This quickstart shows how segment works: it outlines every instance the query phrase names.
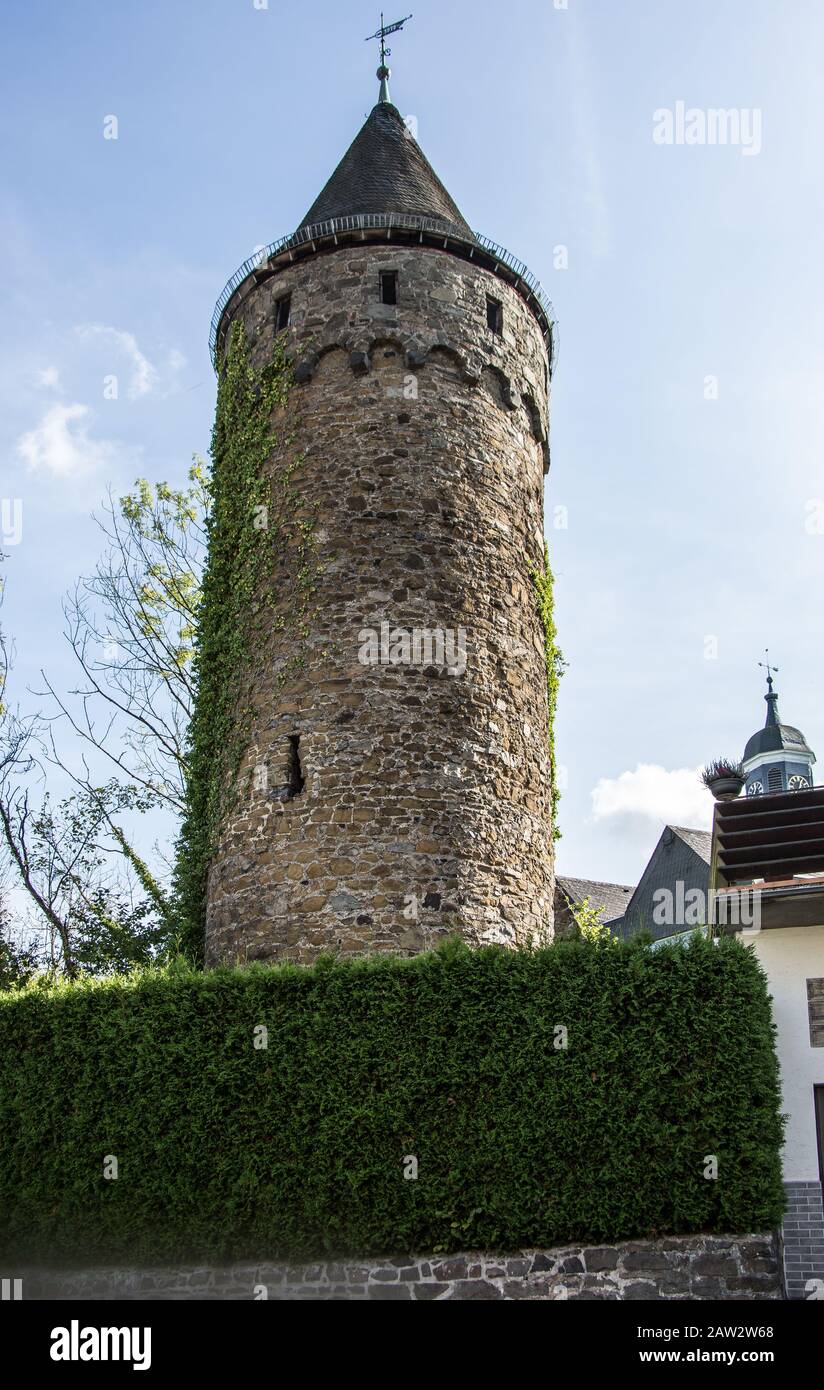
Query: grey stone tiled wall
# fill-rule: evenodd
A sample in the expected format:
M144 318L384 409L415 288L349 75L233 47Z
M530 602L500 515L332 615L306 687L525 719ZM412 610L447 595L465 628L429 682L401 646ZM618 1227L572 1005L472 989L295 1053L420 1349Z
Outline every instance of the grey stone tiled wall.
M297 1266L265 1263L149 1269L103 1268L74 1271L23 1270L23 1299L320 1300L427 1301L439 1300L630 1300L777 1299L782 1297L777 1242L770 1233L739 1236L699 1236L628 1242L614 1246L570 1246L549 1250L526 1250L505 1256L482 1252L448 1256L414 1256Z
M786 1293L789 1299L806 1299L816 1292L821 1296L824 1288L817 1288L815 1281L820 1281L824 1287L824 1207L821 1182L787 1182L785 1186L787 1197L787 1210L782 1230L783 1264Z

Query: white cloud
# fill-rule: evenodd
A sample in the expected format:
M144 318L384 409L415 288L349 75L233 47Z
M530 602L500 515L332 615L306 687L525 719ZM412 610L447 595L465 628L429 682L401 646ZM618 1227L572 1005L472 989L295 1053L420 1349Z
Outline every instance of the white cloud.
M117 448L111 441L90 439L85 421L90 415L89 407L80 403L68 405L57 404L49 409L35 428L22 436L17 443L17 451L31 471L45 471L62 478L74 478L85 474L112 460Z
M38 371L38 380L40 385L47 388L58 389L60 385L59 371L57 367L51 366Z
M671 770L652 764L638 764L634 771L625 771L615 778L601 778L591 792L593 817L596 822L611 824L619 828L636 829L642 824L649 826L651 822L693 828L710 829L712 821L713 798L700 782L700 769L687 768Z
M158 380L158 371L140 349L136 339L132 333L101 324L80 326L76 331L82 338L101 337L108 339L130 361L132 369L127 394L132 400L152 392Z

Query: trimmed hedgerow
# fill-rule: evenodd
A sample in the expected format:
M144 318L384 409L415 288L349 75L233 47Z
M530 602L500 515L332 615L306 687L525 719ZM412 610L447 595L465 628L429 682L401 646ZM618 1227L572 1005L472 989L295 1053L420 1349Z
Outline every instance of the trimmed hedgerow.
M374 956L352 961L196 972L180 965L123 979L24 989L0 996L0 1251L32 1261L288 1258L478 1247L496 1249L695 1231L746 1231L772 1228L781 1217L779 1083L766 981L753 955L736 942L693 938L688 945L651 949L624 943L563 942L538 951L470 950L457 944L408 960ZM104 1179L104 1160L115 1157L118 1178ZM709 1155L717 1156L718 1179L704 1177Z

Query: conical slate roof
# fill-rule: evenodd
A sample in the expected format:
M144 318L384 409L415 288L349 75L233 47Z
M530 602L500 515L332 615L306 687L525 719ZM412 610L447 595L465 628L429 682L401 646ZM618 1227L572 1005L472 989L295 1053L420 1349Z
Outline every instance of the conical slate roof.
M301 226L359 214L402 213L438 219L455 227L471 238L471 230L457 207L405 125L398 108L383 100L375 106L330 179L301 222Z

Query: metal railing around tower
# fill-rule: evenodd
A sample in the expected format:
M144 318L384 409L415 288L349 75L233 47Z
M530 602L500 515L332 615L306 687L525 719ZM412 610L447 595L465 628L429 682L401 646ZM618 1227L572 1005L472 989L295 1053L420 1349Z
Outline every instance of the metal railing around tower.
M556 366L559 346L558 325L554 309L540 282L523 263L502 246L478 233L468 233L461 228L444 220L400 213L351 215L307 225L259 250L245 261L227 282L217 301L211 322L209 346L212 360L215 364L220 324L225 308L236 291L250 275L266 272L272 261L289 252L290 259L314 252L319 243L331 240L335 245L339 237L348 239L351 234L380 230L418 233L421 243L439 243L447 250L451 247L466 259L491 260L493 270L501 268L514 278L514 288L537 309L549 351L551 376Z

